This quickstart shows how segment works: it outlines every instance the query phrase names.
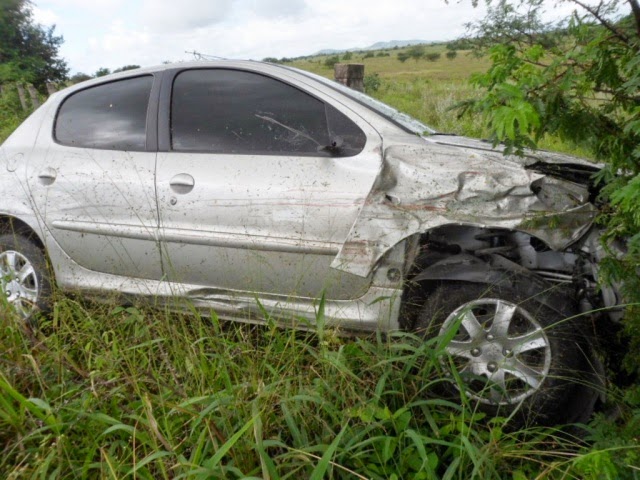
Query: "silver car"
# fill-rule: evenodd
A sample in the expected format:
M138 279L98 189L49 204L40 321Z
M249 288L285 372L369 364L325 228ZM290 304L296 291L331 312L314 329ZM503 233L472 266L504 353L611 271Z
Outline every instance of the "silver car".
M232 320L261 323L263 307L284 323L308 328L315 322L318 299L323 297L327 322L344 330L364 332L407 330L426 337L440 335L446 340L444 365L459 372L450 383L493 413L518 411L547 423L585 419L594 405L599 378L588 332L591 319L585 312L620 303L613 288L596 289L601 248L593 221L597 211L591 175L599 169L586 161L549 153L507 157L486 142L436 132L380 102L321 77L285 66L243 61L179 64L129 71L92 80L54 94L0 146L0 286L7 300L24 319L48 308L52 288L99 297L115 294L162 301L177 309L191 305Z

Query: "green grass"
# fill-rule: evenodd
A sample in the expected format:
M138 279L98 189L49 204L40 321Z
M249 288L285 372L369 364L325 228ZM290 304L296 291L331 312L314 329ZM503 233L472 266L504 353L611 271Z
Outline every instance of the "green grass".
M304 333L277 328L269 319L263 327L219 322L216 316L180 315L151 309L87 304L69 298L58 301L50 318L42 321L40 331L32 331L5 310L0 320L0 478L139 478L148 479L181 478L303 478L506 479L547 478L637 478L640 450L632 435L633 418L620 427L608 421L588 427L595 442L590 445L553 429L531 428L513 432L507 419L489 419L459 398L442 400L437 393L443 380L438 340L424 341L405 333L391 338L343 338L330 329Z

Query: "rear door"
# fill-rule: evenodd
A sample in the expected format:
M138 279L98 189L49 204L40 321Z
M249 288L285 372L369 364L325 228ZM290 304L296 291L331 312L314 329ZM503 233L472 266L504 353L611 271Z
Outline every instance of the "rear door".
M154 83L154 75L143 75L104 83L72 93L61 103L50 123L43 128L29 163L28 184L35 209L57 243L78 264L93 271L149 279L161 279L162 271L157 236L158 219L155 192L155 169L157 145L156 122L158 83Z
M316 297L324 291L329 298L353 298L365 292L370 280L334 270L329 266L345 239L379 171L381 144L380 136L364 121L317 91L309 92L287 80L257 72L237 69L202 69L178 72L162 87L170 114L169 122L160 132L160 140L167 138L166 151L158 153L157 189L165 272L169 280L221 290L281 294L294 297Z

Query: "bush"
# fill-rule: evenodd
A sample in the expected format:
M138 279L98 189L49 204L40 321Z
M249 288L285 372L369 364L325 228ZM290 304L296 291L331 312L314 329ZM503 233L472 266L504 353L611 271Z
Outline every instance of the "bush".
M455 50L450 50L446 52L446 55L447 59L452 60L456 58L457 56L457 51Z
M434 62L440 59L441 57L441 53L432 52L425 55L425 57L428 61L433 62Z
M421 58L425 56L425 50L423 46L419 45L416 46L412 47L407 51L407 53L411 59L412 57L416 62Z
M364 86L365 92L369 94L377 91L380 87L382 82L380 78L378 73L373 73L371 74L365 75L364 80Z
M331 68L333 68L336 64L340 62L340 57L336 55L337 56L332 56L327 58L324 63L325 66Z

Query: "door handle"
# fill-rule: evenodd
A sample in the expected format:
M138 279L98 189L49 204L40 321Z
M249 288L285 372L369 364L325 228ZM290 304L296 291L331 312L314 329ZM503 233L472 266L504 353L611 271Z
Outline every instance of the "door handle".
M184 194L188 193L194 189L195 183L194 178L190 175L185 173L181 173L174 176L170 181L170 186L171 190L178 194Z
M47 167L39 173L38 176L40 183L46 186L51 185L56 180L57 176L57 171L51 167Z

